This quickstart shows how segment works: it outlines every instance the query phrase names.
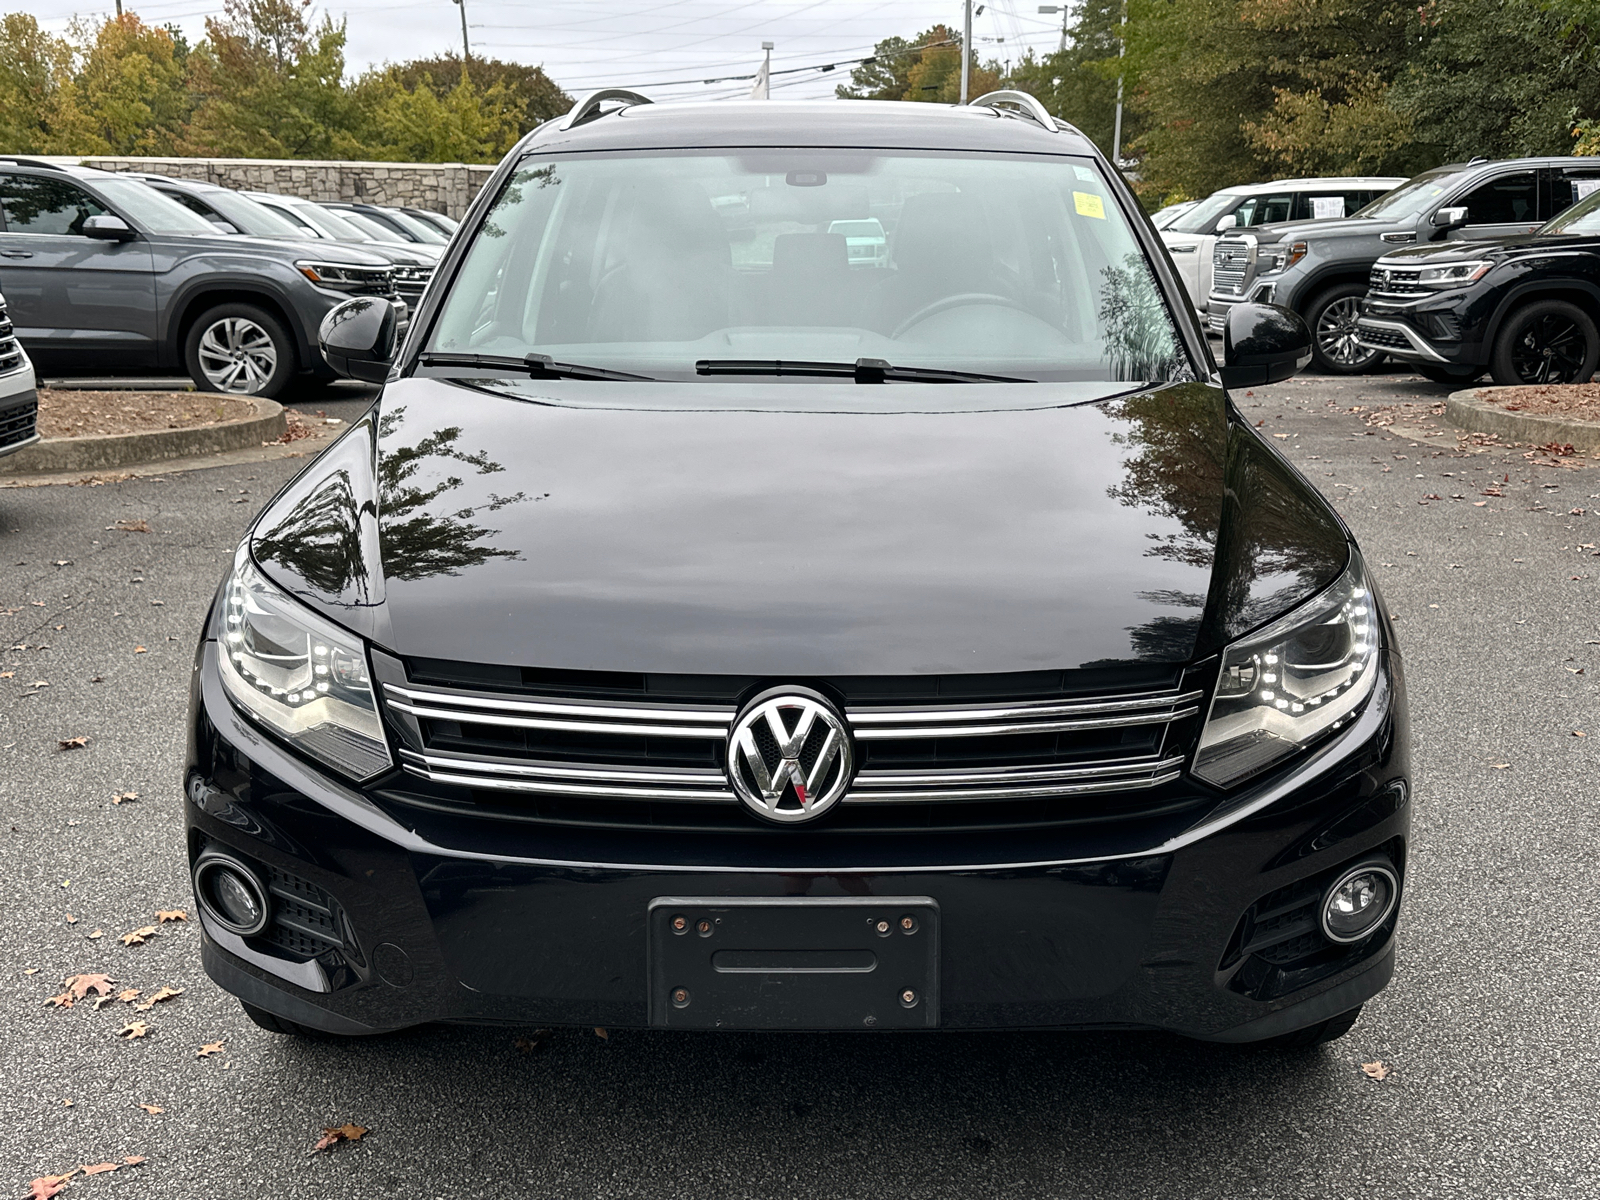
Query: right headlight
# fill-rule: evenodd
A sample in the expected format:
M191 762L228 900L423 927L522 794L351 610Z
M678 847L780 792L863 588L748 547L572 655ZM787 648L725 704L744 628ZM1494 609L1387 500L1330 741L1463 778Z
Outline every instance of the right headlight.
M296 267L307 279L318 287L354 294L387 294L393 290L393 269L315 260L301 260L296 262Z
M1348 567L1331 586L1284 617L1227 647L1193 767L1195 776L1219 787L1231 787L1281 762L1351 719L1373 691L1378 667L1379 638L1375 605L1358 556L1353 551Z

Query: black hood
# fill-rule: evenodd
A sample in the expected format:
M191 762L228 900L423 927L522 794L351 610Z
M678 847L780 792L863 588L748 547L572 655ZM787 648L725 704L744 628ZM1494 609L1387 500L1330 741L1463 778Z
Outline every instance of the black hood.
M1422 266L1443 263L1481 259L1490 254L1509 255L1547 251L1585 249L1600 245L1600 239L1578 236L1522 234L1500 238L1445 242L1397 250L1383 255L1384 261L1406 266Z
M1332 580L1347 559L1346 533L1321 498L1206 384L1179 385L1083 404L1083 385L886 385L869 394L900 411L867 411L858 385L716 384L717 409L661 406L671 384L541 383L515 400L484 384L411 377L388 385L378 408L308 467L259 517L251 546L272 579L337 621L404 657L577 670L776 676L1013 672L1095 665L1187 662L1281 612ZM1015 409L977 408L998 395Z

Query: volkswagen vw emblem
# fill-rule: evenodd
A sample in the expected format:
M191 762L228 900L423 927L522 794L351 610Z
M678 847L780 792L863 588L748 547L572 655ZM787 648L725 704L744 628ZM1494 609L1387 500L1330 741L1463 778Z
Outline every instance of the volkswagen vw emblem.
M810 821L832 808L846 792L853 774L853 759L844 719L833 706L817 694L795 689L785 689L763 694L749 704L734 724L728 746L727 774L733 790L746 807L759 816L781 824Z

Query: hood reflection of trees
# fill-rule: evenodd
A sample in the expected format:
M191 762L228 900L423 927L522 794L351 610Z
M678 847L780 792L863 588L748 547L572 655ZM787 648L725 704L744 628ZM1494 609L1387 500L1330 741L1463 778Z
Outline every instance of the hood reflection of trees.
M412 482L417 472L434 460L451 460L474 468L479 476L503 472L504 466L489 459L486 451L467 453L454 446L462 431L460 427L446 427L433 431L413 445L390 446L404 424L404 406L383 413L379 425L379 524L386 578L396 580L414 580L438 574L457 575L461 570L496 558L517 559L520 551L476 544L500 532L470 523L479 512L491 512L526 499L525 492L503 497L490 490L487 503L439 513L431 508L439 498L463 486L463 478L452 474L425 489Z

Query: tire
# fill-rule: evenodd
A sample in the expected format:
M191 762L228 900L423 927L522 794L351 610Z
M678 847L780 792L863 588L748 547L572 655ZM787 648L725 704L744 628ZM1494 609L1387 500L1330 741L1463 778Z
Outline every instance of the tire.
M1416 364L1414 369L1425 378L1434 383L1447 386L1463 386L1476 380L1485 372L1482 366L1458 366L1439 364Z
M278 318L257 306L245 304L224 304L206 311L192 325L185 340L185 360L190 377L201 391L246 396L274 397L283 391L296 371L294 342Z
M1354 339L1355 323L1360 311L1360 303L1367 290L1365 283L1348 283L1334 286L1316 296L1308 308L1305 319L1313 334L1313 363L1321 372L1337 375L1355 375L1369 370L1384 358L1384 353L1355 345Z
M1356 1022L1362 1010L1360 1005L1351 1010L1298 1030L1251 1044L1256 1048L1272 1050L1286 1050L1305 1049L1336 1040L1348 1032Z
M252 1004L241 1000L241 1005L245 1013L253 1023L263 1030L276 1034L308 1040L327 1040L330 1035L284 1018Z
M1550 383L1588 383L1600 360L1600 335L1592 318L1579 307L1565 300L1535 301L1509 314L1496 337L1490 366L1495 384L1503 386Z

